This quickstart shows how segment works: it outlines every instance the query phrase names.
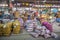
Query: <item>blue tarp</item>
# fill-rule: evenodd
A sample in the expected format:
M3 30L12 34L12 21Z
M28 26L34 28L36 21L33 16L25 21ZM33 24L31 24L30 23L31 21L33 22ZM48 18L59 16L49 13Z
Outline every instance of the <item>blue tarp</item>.
M58 9L57 8L53 8L53 10L50 10L54 13L57 13L58 11Z
M60 18L56 18L56 21L59 22L60 22Z

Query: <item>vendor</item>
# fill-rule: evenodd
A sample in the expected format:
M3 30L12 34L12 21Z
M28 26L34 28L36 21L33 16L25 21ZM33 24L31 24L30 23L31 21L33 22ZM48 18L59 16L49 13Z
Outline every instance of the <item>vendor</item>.
M9 18L10 16L10 20L12 20L14 18L13 11L9 11L10 15Z
M3 14L1 10L0 12L0 19L4 18L3 17Z
M2 22L4 21L0 20L0 24L4 23Z

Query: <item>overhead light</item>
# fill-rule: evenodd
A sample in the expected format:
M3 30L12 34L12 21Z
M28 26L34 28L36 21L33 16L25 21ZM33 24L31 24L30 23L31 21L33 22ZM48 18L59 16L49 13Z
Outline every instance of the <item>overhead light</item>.
M37 2L39 2L38 0Z
M55 9L51 9L51 11L53 10Z
M12 10L15 11L16 11L16 10L15 6Z
M60 9L57 10L60 11Z
M10 0L13 1L15 0Z
M24 3L23 4L24 6Z
M42 1L45 2L46 2L46 0Z
M29 5L27 2L26 5Z
M20 5L20 3L17 3L17 5Z
M32 4L29 5L32 6Z
M51 19L52 19L52 16L48 17Z

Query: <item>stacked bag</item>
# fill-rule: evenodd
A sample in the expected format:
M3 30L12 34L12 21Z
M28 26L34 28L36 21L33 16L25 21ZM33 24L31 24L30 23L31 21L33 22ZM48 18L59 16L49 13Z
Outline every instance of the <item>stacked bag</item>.
M2 34L3 24L0 24L0 36L2 36Z
M32 20L27 20L25 24L27 32L28 31L33 31L33 27Z
M5 36L9 36L11 34L12 26L12 22L9 22L3 25L3 35Z
M7 22L7 23L2 24L1 22L0 25L0 36L10 36L12 32L14 34L19 34L20 32L20 22L16 19L17 20Z
M18 20L14 20L13 23L13 32L14 34L18 34L20 31L20 22Z

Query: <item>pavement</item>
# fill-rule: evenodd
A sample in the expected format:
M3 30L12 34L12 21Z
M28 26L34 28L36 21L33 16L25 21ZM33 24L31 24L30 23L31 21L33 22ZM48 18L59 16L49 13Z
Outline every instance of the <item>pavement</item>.
M0 37L0 40L60 40L60 33L58 32L55 33L58 35L58 38L50 38L46 39L40 36L41 37L36 38L32 37L27 31L23 30L23 32L18 34L13 34L9 36L5 37L7 36L3 37Z

